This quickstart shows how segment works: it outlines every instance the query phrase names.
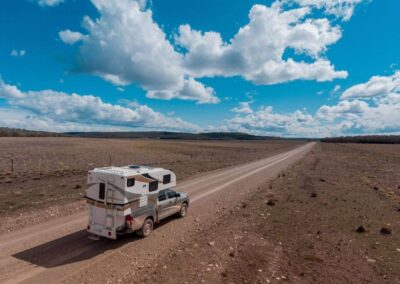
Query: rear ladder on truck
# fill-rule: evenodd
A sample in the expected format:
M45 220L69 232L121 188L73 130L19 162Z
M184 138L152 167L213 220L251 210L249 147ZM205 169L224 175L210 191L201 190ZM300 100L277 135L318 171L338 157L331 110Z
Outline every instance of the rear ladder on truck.
M117 235L116 233L117 219L117 209L115 205L115 191L109 181L105 179L101 181L104 185L104 203L96 200L93 205L89 207L89 224L88 229L93 235L89 236L90 239L95 240L99 240L100 236L102 236L113 239L116 239Z
M116 227L117 210L114 204L115 202L114 194L115 190L111 187L110 188L109 184L107 180L106 187L105 197L106 223L106 228L109 232L109 237L116 239L116 230L115 225Z

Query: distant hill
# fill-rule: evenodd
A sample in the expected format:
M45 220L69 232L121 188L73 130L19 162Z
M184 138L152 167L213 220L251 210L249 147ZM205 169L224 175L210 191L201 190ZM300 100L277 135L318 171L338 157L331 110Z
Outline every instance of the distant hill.
M152 132L69 132L64 134L71 136L77 137L104 138L113 138L148 139L160 139L193 140L261 140L280 139L276 137L261 136L257 136L243 133L229 132L218 132L200 133L196 134L192 133L176 132L157 132Z
M64 134L60 133L51 132L39 131L35 131L22 129L10 128L0 127L0 137L56 137L65 136Z
M355 136L341 137L337 137L327 138L321 139L321 142L332 143L360 143L381 144L400 144L400 135L371 135L367 136Z
M281 139L290 140L297 140L318 141L318 139L298 138L285 138L269 136L260 136L237 132L217 132L197 133L175 132L160 131L118 132L71 132L61 133L40 131L36 131L21 129L0 127L0 137L73 137L96 138L144 139L159 139L182 140L277 140Z

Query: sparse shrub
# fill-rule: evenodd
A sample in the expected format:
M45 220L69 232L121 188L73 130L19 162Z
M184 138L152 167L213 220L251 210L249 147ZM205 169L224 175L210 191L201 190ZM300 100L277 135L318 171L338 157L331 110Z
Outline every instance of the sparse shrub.
M392 234L392 230L390 228L386 227L382 227L380 231L381 233L382 234L387 235Z

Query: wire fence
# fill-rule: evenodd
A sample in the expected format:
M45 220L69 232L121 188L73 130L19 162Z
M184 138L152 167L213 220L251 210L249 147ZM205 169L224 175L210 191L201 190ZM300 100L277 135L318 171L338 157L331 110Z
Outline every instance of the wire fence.
M36 157L11 157L9 156L0 158L0 174L15 175L35 173L39 174L58 173L80 171L85 172L96 167L123 166L135 164L154 166L158 165L188 161L202 158L191 153L187 155L180 155L173 159L166 157L159 156L157 157L142 157L135 155L130 156L124 155L99 155L92 159L82 156L65 156L61 158L54 155L50 156ZM210 155L212 158L215 154Z

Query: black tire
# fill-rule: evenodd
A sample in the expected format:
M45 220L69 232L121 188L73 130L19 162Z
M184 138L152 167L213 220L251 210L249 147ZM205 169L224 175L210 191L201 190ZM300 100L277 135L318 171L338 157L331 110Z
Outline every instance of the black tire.
M142 237L144 238L150 235L153 230L154 226L153 220L149 218L145 220L141 229L139 230L138 234Z
M179 212L179 217L183 218L187 215L187 211L188 207L187 203L183 203Z

